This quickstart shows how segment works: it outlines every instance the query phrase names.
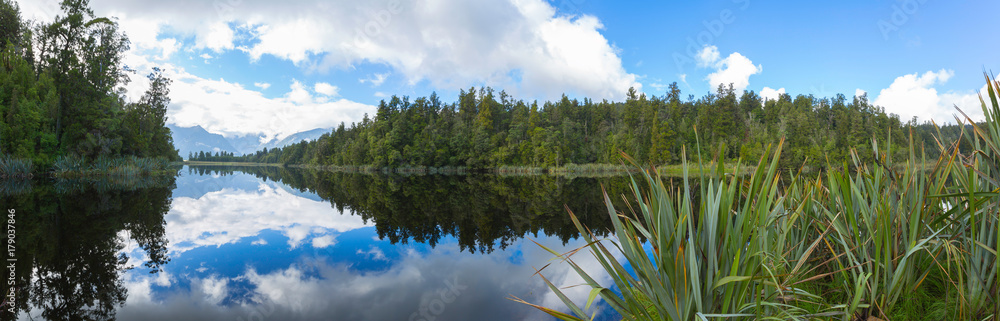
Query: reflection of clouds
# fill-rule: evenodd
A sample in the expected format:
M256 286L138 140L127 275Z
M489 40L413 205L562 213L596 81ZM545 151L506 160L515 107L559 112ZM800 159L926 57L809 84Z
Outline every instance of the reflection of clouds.
M434 249L418 243L385 247L373 229L339 240L341 233L369 226L357 216L340 214L327 203L297 196L277 182L259 182L255 186L249 182L240 189L228 184L217 190L192 197L175 196L170 211L165 217L170 256L175 258L187 250L202 247L217 259L183 266L167 266L170 273L148 274L141 268L126 273L125 280L129 293L126 305L117 312L120 320L410 320L414 312L441 309L434 320L552 320L548 316L530 307L505 299L513 295L534 303L568 312L562 303L535 274L535 269L552 262L542 273L581 307L585 304L590 290L583 283L569 265L551 261L552 255L526 239L517 240L510 247L487 254L462 253L453 236L446 237ZM219 246L244 241L255 247L280 242L260 233L267 230L276 231L286 237L290 248L327 249L333 253L348 247L347 257L337 260L295 255L266 258L276 265L260 269L234 261L218 260L227 254ZM611 281L588 251L582 251L573 259L603 284L610 285ZM585 244L582 239L571 241L565 246L558 237L542 237L538 242L561 253ZM133 241L122 250L130 256L129 265L140 266L148 259ZM442 300L442 290L461 289L453 300ZM358 269L365 262L378 261L378 269ZM236 263L236 270L218 269ZM226 271L206 276L202 273L210 271Z
M165 216L167 236L171 253L180 253L190 249L205 246L218 246L236 242L242 238L257 236L261 231L268 230L278 231L288 238L290 247L295 248L313 234L327 234L318 236L332 243L335 236L330 233L340 233L374 224L366 224L360 217L336 212L329 203L302 198L276 186L277 183L265 183L261 182L257 191L247 191L225 188L219 191L207 193L199 198L180 197L173 199L171 211Z
M453 241L443 243L427 252L414 251L412 245L399 249L401 256L388 269L374 272L360 272L343 263L330 263L324 260L296 260L283 269L262 273L248 267L242 275L194 280L190 289L179 289L163 302L153 303L147 300L133 300L133 296L148 297L148 287L131 287L129 302L119 313L119 320L229 319L296 320L407 320L414 313L441 297L441 292L453 287L461 290L453 302L448 302L435 320L552 320L533 308L505 299L511 295L565 311L562 302L551 293L540 278L532 275L535 269L548 263L553 256L527 240L521 240L506 251L496 251L488 255L463 253ZM225 297L217 291L225 290L227 283L241 282L251 284L253 300L257 305L220 305L212 298ZM583 283L568 264L554 263L544 270L544 274L561 288ZM582 252L576 258L578 264L592 272L600 283L610 285L610 278L603 274L592 255ZM582 240L572 241L565 247L558 238L549 237L537 241L555 250L564 252L583 244ZM589 292L588 287L580 286L564 290L568 296L583 306ZM523 256L522 264L511 263L514 256Z
M382 250L374 246L372 246L368 251L364 251L360 249L357 250L357 254L365 255L367 257L372 260L376 260L387 261L387 258Z
M217 305L225 298L228 291L227 290L228 279L215 276L201 280L201 287L203 294L205 292L206 302Z
M320 248L324 248L329 247L336 244L335 235L323 235L323 236L312 238L312 247L317 249Z

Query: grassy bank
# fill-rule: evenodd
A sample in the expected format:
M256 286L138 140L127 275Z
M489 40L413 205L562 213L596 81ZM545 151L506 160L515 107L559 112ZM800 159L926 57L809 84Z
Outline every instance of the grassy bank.
M1000 268L997 244L1000 233L1000 162L1000 104L996 103L1000 83L989 80L989 98L982 103L987 122L959 136L975 150L962 152L955 141L937 147L946 152L936 159L926 159L912 143L902 149L910 157L894 164L892 146L880 146L874 139L869 150L851 150L852 162L817 174L778 176L782 142L749 168L718 168L700 177L682 180L682 187L665 183L656 167L632 176L633 194L627 209L616 209L605 194L613 237L598 240L568 210L588 245L566 253L551 252L580 275L591 294L585 306L572 301L540 272L544 281L569 309L568 313L532 304L513 296L514 301L529 304L563 320L589 320L587 308L598 296L627 320L720 320L724 319L829 320L997 320ZM604 271L586 271L574 262L575 253L595 257ZM684 179L703 164L685 164L679 168ZM592 275L609 274L612 284L599 284ZM862 152L873 156L871 162L862 161Z
M352 173L385 173L408 174L453 174L486 173L507 176L540 175L577 176L587 177L604 176L620 176L639 172L639 168L632 166L604 164L569 164L558 167L505 166L495 168L473 169L466 167L447 166L443 167L412 166L392 167L378 167L369 165L355 166L328 166L305 164L257 163L245 162L220 162L198 161L184 161L182 165L197 166L266 166L287 167L326 171ZM659 175L670 177L681 177L683 165L657 165ZM735 163L726 163L722 166L727 170L732 170L739 166ZM695 168L689 171L689 175L698 176L703 174L699 169ZM717 164L712 163L711 170L717 170ZM704 174L709 173L709 168L705 167ZM743 165L744 170L748 167Z
M72 156L59 157L51 167L36 167L30 159L17 159L5 156L0 158L0 179L29 179L37 175L50 175L57 178L113 177L130 176L166 175L174 173L170 168L172 163L162 158L141 158L133 156L113 157L100 157L90 160Z
M72 156L64 156L58 158L52 168L51 174L55 177L60 178L110 177L147 176L153 175L170 174L175 173L169 169L170 162L162 158L141 158L133 156L113 157L100 157L90 160Z

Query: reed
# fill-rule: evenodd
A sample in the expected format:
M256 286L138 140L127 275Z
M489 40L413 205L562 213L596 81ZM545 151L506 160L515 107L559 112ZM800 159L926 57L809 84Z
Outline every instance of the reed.
M162 158L141 158L133 156L110 157L102 156L89 161L73 155L59 157L53 165L52 170L53 177L62 178L89 177L108 176L147 176L156 174L169 172L170 162Z
M0 178L9 179L23 179L32 177L33 163L31 159L17 159L5 155L0 157Z
M587 308L599 297L627 320L792 319L886 320L921 320L932 315L939 319L993 320L997 318L1000 259L996 253L1000 230L1000 82L987 75L988 93L981 100L986 121L978 125L966 116L973 129L960 135L974 150L960 151L958 142L937 142L942 153L938 159L928 161L913 143L898 150L873 138L870 151L851 150L852 161L811 177L802 168L782 176L776 171L782 143L751 167L684 163L680 168L683 186L666 185L655 167L632 176L632 193L627 212L614 207L605 193L613 236L600 240L567 209L587 245L564 254L551 251L559 261L569 264L592 291L584 307L577 305L539 271L545 284L562 300L569 312L538 306L512 296L513 301L528 304L562 320L588 320ZM604 271L585 271L573 261L573 255L589 251L600 263ZM605 286L596 282L593 273L608 274L614 283ZM698 187L691 187L691 171L698 171ZM896 154L910 155L898 164L891 161Z

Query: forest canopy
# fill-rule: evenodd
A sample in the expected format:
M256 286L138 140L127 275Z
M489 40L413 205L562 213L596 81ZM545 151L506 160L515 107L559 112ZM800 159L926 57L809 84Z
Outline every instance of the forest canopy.
M786 142L781 159L783 167L812 166L817 168L849 161L850 150L869 151L873 142L907 146L911 132L918 149L924 147L929 156L937 156L939 150L933 137L936 128L932 123L918 124L915 118L906 122L870 103L866 95L848 98L841 94L831 98L783 94L776 99L764 99L753 91L736 92L732 86L719 86L715 92L696 99L693 95L683 99L677 83L672 83L663 96L647 96L630 88L626 102L617 102L569 99L565 94L560 101L539 103L515 99L505 92L486 87L461 90L457 103L443 103L436 94L415 99L394 96L380 103L375 116L347 126L343 123L330 133L316 140L242 156L221 153L188 155L189 159L199 160L321 165L319 166L430 167L460 166L472 168L494 168L503 166L550 167L571 164L620 164L620 152L627 153L643 164L677 164L681 162L682 148L688 148L688 155L699 155L693 149L700 145L705 155L729 161L739 158L756 161L768 146L784 138ZM955 136L958 126L942 129L944 136ZM860 153L862 158L871 158L870 153ZM896 157L904 157L902 147Z
M151 85L138 102L127 101L125 87L136 72L123 64L123 57L131 44L114 19L95 16L85 0L66 0L61 3L62 13L49 22L30 22L21 19L18 5L11 0L0 0L0 40L3 44L0 73L0 156L31 160L41 168L48 168L60 157L79 157L85 159L128 156L151 158L180 159L173 145L170 130L165 126L170 80L158 69L147 75Z

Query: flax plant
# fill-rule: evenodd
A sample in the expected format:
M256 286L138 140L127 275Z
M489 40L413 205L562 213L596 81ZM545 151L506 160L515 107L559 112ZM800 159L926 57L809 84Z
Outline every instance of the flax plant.
M773 256L782 224L794 224L794 214L790 220L784 197L779 193L778 156L782 147L779 142L772 158L763 157L748 177L737 168L731 173L723 173L721 166L700 177L698 186L693 186L688 171L689 165L684 163L683 186L676 187L666 184L654 168L641 173L641 180L632 177L634 206L630 204L628 213L615 209L606 193L605 199L616 237L600 241L570 212L571 217L586 241L586 245L615 283L612 287L604 287L575 263L571 257L579 251L560 254L546 248L574 268L592 289L584 309L569 300L560 289L543 277L548 285L570 309L572 314L532 305L563 320L580 320L589 318L584 311L599 296L627 320L685 320L727 317L749 317L785 319L804 312L788 302L793 297L816 297L802 289L779 284L783 278L773 266L783 266L784 259ZM697 204L691 199L696 193L699 198ZM515 301L530 304L515 297Z
M581 276L591 291L584 307L579 306L542 275L543 280L571 311L566 313L513 298L563 320L592 319L585 312L599 297L626 320L792 319L891 320L923 319L930 316L918 314L936 305L935 315L966 320L995 320L999 314L1000 257L997 253L1000 224L1000 82L987 75L987 94L980 97L986 121L978 124L966 115L971 133L963 125L957 142L944 142L935 137L941 156L929 163L911 139L905 158L895 163L893 146L873 139L870 151L851 150L852 161L807 178L801 168L784 176L777 172L782 143L744 174L742 165L730 170L713 162L705 169L698 156L697 172L709 174L692 179L685 161L680 187L665 183L655 168L631 176L632 196L626 197L627 211L615 209L608 194L604 195L613 229L610 238L598 239L567 209L587 245L562 255L546 248ZM614 283L603 285L574 262L573 256L584 252L593 255ZM943 302L913 301L918 297L929 297L944 293ZM861 152L871 152L873 157L861 157Z

